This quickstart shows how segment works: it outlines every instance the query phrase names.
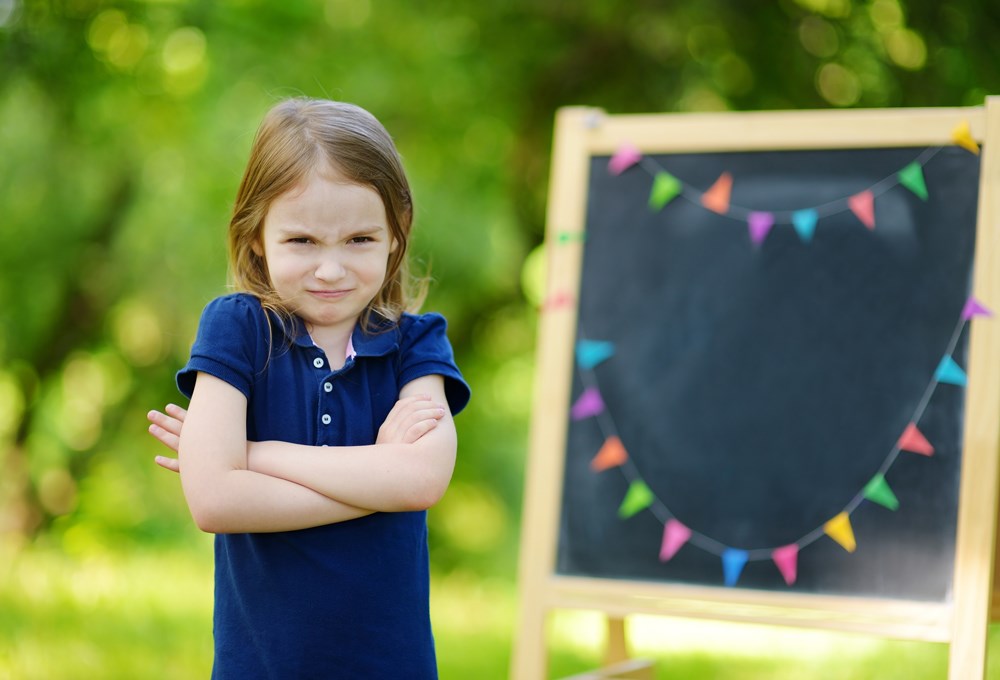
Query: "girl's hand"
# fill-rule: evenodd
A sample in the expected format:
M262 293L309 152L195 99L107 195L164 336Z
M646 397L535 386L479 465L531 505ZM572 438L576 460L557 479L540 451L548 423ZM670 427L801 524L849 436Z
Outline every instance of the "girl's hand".
M165 408L166 414L155 410L148 411L147 418L150 422L148 432L167 447L176 453L179 445L179 439L184 419L186 415L186 410L174 404L168 404ZM180 472L178 459L164 456L156 456L155 461L158 465L174 472Z
M444 415L445 411L443 406L433 401L429 395L422 394L401 399L397 401L379 430L376 444L408 444L416 441L436 427L438 422Z

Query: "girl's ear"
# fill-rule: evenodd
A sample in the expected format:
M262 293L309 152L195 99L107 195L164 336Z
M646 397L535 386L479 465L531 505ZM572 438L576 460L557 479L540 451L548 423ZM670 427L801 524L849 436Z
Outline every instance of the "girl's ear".
M263 258L263 250L261 246L259 238L256 238L251 244L251 249L254 254L258 257Z

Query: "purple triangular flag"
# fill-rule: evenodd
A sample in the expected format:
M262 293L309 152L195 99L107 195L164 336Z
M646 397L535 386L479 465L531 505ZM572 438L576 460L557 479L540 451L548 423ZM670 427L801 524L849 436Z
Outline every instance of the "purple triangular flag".
M750 213L748 217L748 223L751 240L756 245L760 245L766 238L774 224L774 214L767 212L755 212Z
M970 296L967 301L963 309L962 318L966 320L976 316L980 316L993 317L993 312L984 306L977 300L973 297Z
M571 415L573 420L580 420L597 415L604 411L605 406L597 387L591 387L584 390L584 391L573 405L571 409Z

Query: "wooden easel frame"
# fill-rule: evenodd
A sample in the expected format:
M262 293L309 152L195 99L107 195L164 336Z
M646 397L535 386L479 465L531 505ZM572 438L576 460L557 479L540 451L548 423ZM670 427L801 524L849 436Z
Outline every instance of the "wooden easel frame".
M613 154L627 140L646 154L801 149L878 148L949 145L951 131L962 121L968 122L974 139L983 143L973 287L974 296L994 311L1000 308L1000 97L989 97L983 107L956 108L659 115L609 115L597 108L564 108L557 113L547 216L548 299L554 303L543 309L539 325L533 415L526 480L519 569L520 613L511 673L512 680L536 680L547 676L546 620L551 609L599 610L609 616L610 662L625 654L622 620L632 612L854 631L899 638L944 642L950 645L949 679L958 680L982 678L985 672L987 628L991 613L996 546L1000 436L1000 319L973 322L971 330L952 602L934 603L782 593L562 576L554 573L566 442L565 415L569 409L576 322L576 302L559 304L579 291L583 254L582 238L556 244L559 234L584 232L590 157Z

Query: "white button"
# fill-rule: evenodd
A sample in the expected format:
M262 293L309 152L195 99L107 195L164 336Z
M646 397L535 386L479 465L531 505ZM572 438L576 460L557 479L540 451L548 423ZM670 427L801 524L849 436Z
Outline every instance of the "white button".
M324 364L324 360L320 357L316 357L313 362L313 365L317 368L323 368Z
M333 388L332 383L328 382L326 382L323 387L325 392L329 393L330 392L331 392Z
M330 415L328 414L323 414L321 420L324 425L328 425L330 424L332 419Z

